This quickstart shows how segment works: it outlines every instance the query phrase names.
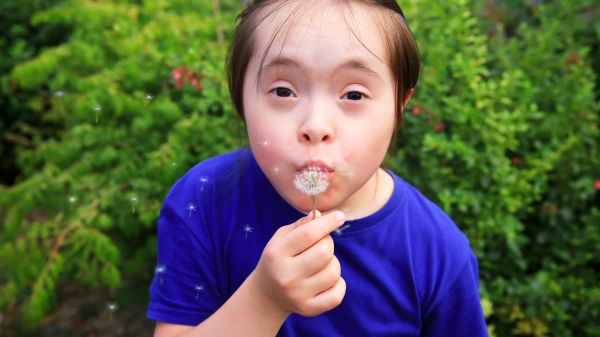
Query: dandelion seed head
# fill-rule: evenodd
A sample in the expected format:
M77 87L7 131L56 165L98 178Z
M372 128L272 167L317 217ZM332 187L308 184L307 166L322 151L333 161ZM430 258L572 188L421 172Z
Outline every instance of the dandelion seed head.
M297 174L294 180L294 186L301 192L307 195L312 196L325 192L329 185L329 183L325 177L325 172L321 168L315 167L310 167Z
M73 203L77 202L77 197L75 196L72 196L68 197L68 199L69 203L73 204Z
M53 93L55 94L52 94L56 97L60 98L65 96L65 92L61 90L59 90Z
M196 205L192 204L194 203L189 203L187 209L190 211L195 211L196 209Z
M130 197L131 202L136 202L138 201L138 197L135 195L134 195Z
M107 305L107 309L112 312L116 311L118 309L118 305L115 303L108 303Z
M145 99L149 101L153 99L155 97L151 96L153 95L147 94L145 95Z
M99 112L102 110L101 106L97 105L94 107L94 111Z
M197 284L195 286L195 290L200 291L201 291L205 288L201 285Z

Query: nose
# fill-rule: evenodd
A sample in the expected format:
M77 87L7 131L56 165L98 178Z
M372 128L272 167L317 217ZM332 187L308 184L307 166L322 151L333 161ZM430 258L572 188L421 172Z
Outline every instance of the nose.
M313 144L324 143L329 143L333 141L334 137L334 130L331 119L331 114L328 112L326 107L322 106L313 105L306 113L299 130L299 137L301 142Z

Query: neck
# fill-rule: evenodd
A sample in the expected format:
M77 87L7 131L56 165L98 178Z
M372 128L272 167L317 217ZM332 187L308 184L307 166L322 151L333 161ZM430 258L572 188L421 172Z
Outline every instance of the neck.
M383 169L379 168L373 176L356 192L341 205L339 209L345 212L347 219L354 219L363 218L376 212L384 206L390 198L393 192L394 184L393 178L386 172Z

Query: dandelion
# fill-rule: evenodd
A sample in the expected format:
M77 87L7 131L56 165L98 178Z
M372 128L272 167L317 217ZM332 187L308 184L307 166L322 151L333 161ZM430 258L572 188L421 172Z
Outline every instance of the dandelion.
M245 239L247 239L248 233L252 233L253 232L253 228L249 225L245 225L243 229L243 230L245 233Z
M78 198L77 197L72 195L68 197L68 201L70 205L70 209L72 210L75 204L78 200Z
M139 198L135 195L134 195L130 197L130 200L132 204L132 213L135 214L135 203L137 203L138 199Z
M118 309L118 307L116 303L108 303L107 306L107 308L109 316L109 320L112 320L114 312Z
M155 273L159 275L159 282L161 286L164 282L163 275L165 274L166 270L166 266L162 265L157 265L155 269Z
M205 289L204 288L202 285L197 285L199 284L195 285L196 295L196 301L198 300L200 292Z
M345 225L339 228L334 231L336 235L341 236L345 230L349 228L351 226L348 224Z
M296 175L294 182L294 186L301 192L311 197L312 201L312 211L314 217L316 210L316 195L321 193L325 191L328 187L329 183L325 177L325 172L321 168L315 167L309 167Z
M200 178L201 186L201 191L199 192L203 192L204 185L208 180L208 178L206 177L202 177Z
M145 108L147 108L149 104L150 104L154 97L152 95L148 94L146 94L144 98L145 100Z
M95 113L96 111L96 124L98 124L99 120L99 114L102 110L101 106L97 105L94 108Z
M54 97L55 97L60 100L59 101L58 107L60 108L60 113L63 114L64 114L64 109L62 99L65 95L65 92L61 90L60 90L53 92Z
M189 212L188 218L192 218L191 217L192 212L196 211L196 205L193 204L193 203L189 203L187 208Z

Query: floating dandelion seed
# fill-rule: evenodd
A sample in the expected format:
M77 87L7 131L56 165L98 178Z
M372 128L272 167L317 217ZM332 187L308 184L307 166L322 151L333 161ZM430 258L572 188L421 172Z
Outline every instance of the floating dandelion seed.
M73 207L77 201L78 200L76 196L69 196L68 199L68 201L70 205L70 209L73 209Z
M135 195L134 195L130 197L130 200L132 204L132 213L135 213L135 203L137 203L138 199L139 198Z
M271 143L267 140L263 140L265 141L261 142L261 145L265 147L268 147L270 144Z
M326 191L328 187L329 183L325 177L325 171L318 167L310 167L297 174L294 180L294 186L301 192L311 197L312 201L312 208L313 216L317 215L316 214L316 195Z
M154 97L152 95L148 94L146 94L144 98L145 100L145 108L147 108L149 104L150 104Z
M171 165L172 168L176 168L177 164L176 162L172 162Z
M336 235L341 236L345 230L349 228L351 226L348 224L345 225L339 228L334 231Z
M95 113L96 111L96 124L98 124L99 120L99 114L102 110L101 106L97 105L94 108Z
M161 286L164 282L163 275L164 275L166 271L166 267L163 265L157 265L155 269L155 273L159 275L159 282Z
M252 233L253 232L253 228L249 225L245 225L243 229L243 230L245 233L245 239L247 239L248 233Z
M279 174L280 172L280 168L276 166L276 167L273 168L273 172L276 174Z
M108 303L107 306L107 308L109 316L109 320L112 320L113 318L113 314L118 308L117 304L115 303Z
M209 179L205 177L201 177L200 180L201 184L202 182L201 187L201 192L203 192L204 185L208 180Z
M193 204L193 203L189 203L187 208L189 212L188 218L191 218L191 215L193 211L196 211L196 205Z
M58 105L60 109L60 113L63 114L64 114L64 109L63 105L62 98L63 97L65 96L65 92L61 90L59 90L53 93L53 95L57 98L58 98L60 103Z
M196 295L196 301L198 300L200 292L205 289L204 288L202 285L197 285L199 284L195 285Z

